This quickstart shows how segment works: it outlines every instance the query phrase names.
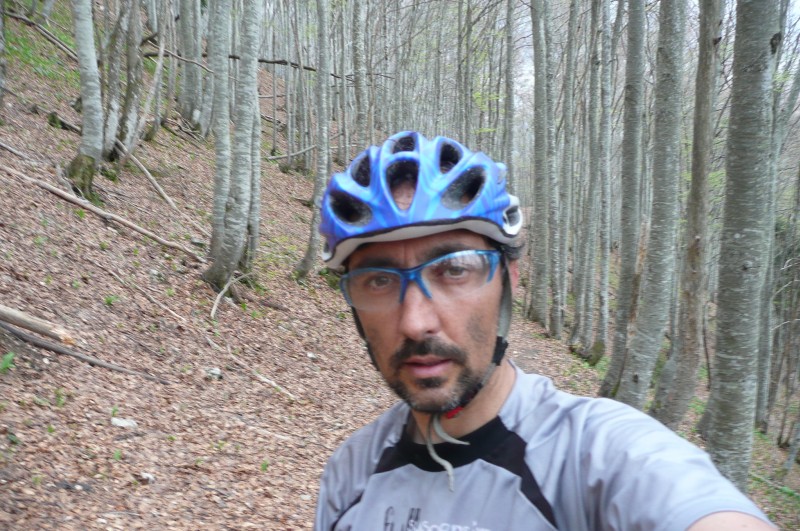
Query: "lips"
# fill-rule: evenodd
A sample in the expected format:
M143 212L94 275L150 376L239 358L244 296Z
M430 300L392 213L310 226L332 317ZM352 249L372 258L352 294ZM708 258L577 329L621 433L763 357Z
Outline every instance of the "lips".
M415 378L420 379L443 377L453 363L452 359L433 356L418 357L420 356L415 356L410 358L403 363L403 367Z

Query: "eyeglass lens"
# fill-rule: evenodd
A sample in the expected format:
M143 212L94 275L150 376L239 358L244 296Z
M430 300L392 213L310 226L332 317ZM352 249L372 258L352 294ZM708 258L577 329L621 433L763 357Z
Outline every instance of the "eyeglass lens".
M461 298L473 292L490 281L499 261L499 252L488 250L470 250L450 253L411 269L371 268L357 269L342 277L341 287L349 304L357 309L368 311L392 309L401 303L411 282L416 282L427 298L449 300Z

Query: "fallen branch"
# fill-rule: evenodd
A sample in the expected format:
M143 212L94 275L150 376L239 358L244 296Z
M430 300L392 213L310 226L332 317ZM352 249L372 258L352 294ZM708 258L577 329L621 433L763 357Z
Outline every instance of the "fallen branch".
M21 331L10 325L0 322L0 327L17 337L33 345L50 351L58 354L70 356L87 363L93 366L97 366L121 373L142 377L151 381L167 385L171 383L169 381L141 372L130 369L89 356L78 353L56 344L41 339Z
M279 392L283 394L293 401L299 400L291 393L283 388L272 380L260 374L246 365L237 358L228 347L228 355L237 365L244 369L249 371L256 379L270 386ZM206 341L215 349L221 350L222 349L207 337L205 337Z
M172 310L152 297L152 296L139 286L127 282L118 275L98 262L93 260L88 260L99 268L105 271L116 279L122 285L127 288L134 288L147 298L152 303L160 307L181 321L187 323L187 319Z
M166 193L157 181L142 163L133 154L128 152L120 140L116 139L116 145L120 150L125 158L126 159L130 159L142 172L164 201L174 210L178 211L177 207L173 201Z
M21 158L29 162L29 158L25 155L12 147L4 143L0 142L0 148L4 149Z
M37 333L60 341L65 344L72 345L76 342L72 335L60 326L0 304L0 320L9 324L15 325Z
M78 59L76 53L71 49L62 41L51 32L36 22L27 18L27 17L21 15L10 11L5 11L5 15L9 17L20 21L27 25L32 27L41 34L48 40L60 49L71 59L77 63Z
M143 235L147 236L163 246L181 251L197 262L205 263L205 259L196 254L190 250L178 244L165 240L153 233L119 216L112 214L101 209L89 202L69 194L58 188L23 174L10 168L0 165L1 170L28 183L33 184L50 192L63 199L79 206L97 215L107 221L113 221Z

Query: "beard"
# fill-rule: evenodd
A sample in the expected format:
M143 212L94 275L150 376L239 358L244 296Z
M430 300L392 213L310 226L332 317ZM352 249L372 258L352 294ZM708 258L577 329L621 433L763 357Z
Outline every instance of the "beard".
M462 349L453 345L448 345L435 339L427 339L422 341L406 341L390 359L390 365L392 378L385 378L390 388L413 409L420 412L435 414L447 412L461 405L462 400L474 393L480 388L483 377L466 365L468 354ZM399 372L405 360L415 355L425 355L432 354L451 361L459 368L459 375L453 387L446 396L440 397L427 398L414 391L399 378ZM426 390L440 389L447 383L447 379L439 377L416 379L414 383L416 387Z

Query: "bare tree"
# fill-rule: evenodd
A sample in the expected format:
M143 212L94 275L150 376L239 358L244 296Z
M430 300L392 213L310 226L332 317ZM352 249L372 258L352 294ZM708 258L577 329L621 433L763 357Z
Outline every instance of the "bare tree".
M777 0L757 2L737 1L731 105L726 169L725 204L719 263L719 281L716 354L709 405L710 421L707 432L708 450L718 468L742 490L747 490L755 416L757 361L761 293L765 267L767 232L773 228L765 226L768 186L765 177L772 151L772 80L776 52L781 38L778 31Z
M81 141L78 153L71 161L66 173L75 186L86 198L93 195L92 184L97 165L101 159L103 140L103 113L99 73L97 65L97 55L94 42L94 28L91 0L71 0L76 48L79 63L82 109L82 126Z
M660 7L659 20L659 39L656 69L653 177L651 228L648 240L640 307L635 324L635 332L630 343L616 399L638 408L644 406L663 337L663 332L668 319L674 274L675 254L675 237L677 230L677 196L680 173L680 129L686 1L682 0L663 0Z
M600 390L601 396L612 397L616 394L625 361L629 322L637 292L636 275L638 259L638 247L640 227L640 186L642 167L642 139L644 99L644 77L645 5L644 0L628 0L627 50L626 63L624 125L622 147L622 163L621 172L622 188L619 255L620 263L619 282L617 288L617 309L616 313L613 356Z
M532 224L530 250L532 258L531 263L532 267L531 300L528 310L528 317L546 328L547 319L549 276L549 254L548 250L549 228L549 198L550 166L548 156L547 134L548 124L547 95L547 48L544 0L534 0L530 5L530 15L533 28L534 50L534 111L535 119L534 123L535 139L533 148L534 156L534 197L535 201Z
M225 223L225 213L230 183L230 158L231 154L230 135L230 112L228 87L229 61L228 56L231 50L231 0L218 0L212 4L210 37L208 45L210 65L215 77L213 107L214 107L212 128L215 142L215 167L212 233L210 249L212 256L219 256L224 239Z
M232 170L225 212L223 233L218 255L212 255L214 262L203 274L203 278L217 289L222 289L234 273L243 257L247 243L248 227L253 215L252 210L254 179L259 177L254 175L253 146L253 131L254 113L258 114L257 83L257 54L259 47L260 0L244 0L241 22L242 30L240 61L236 90L235 121L232 154Z
M659 420L673 429L680 423L695 392L698 371L704 346L703 335L708 279L708 181L714 136L712 119L716 100L719 59L718 49L722 11L721 0L703 0L700 4L698 38L698 50L699 58L695 84L694 128L692 150L692 178L687 207L687 222L685 251L679 284L678 323L673 340L674 344L673 353L662 371L651 413Z
M319 205L328 175L328 153L329 137L328 130L329 126L328 111L329 74L328 21L326 0L317 0L317 78L316 89L317 103L317 158L315 183L312 201L312 205ZM303 278L308 275L317 259L320 246L320 237L317 228L320 221L320 213L319 208L314 208L311 223L309 244L303 259L295 268L295 273L298 278Z

